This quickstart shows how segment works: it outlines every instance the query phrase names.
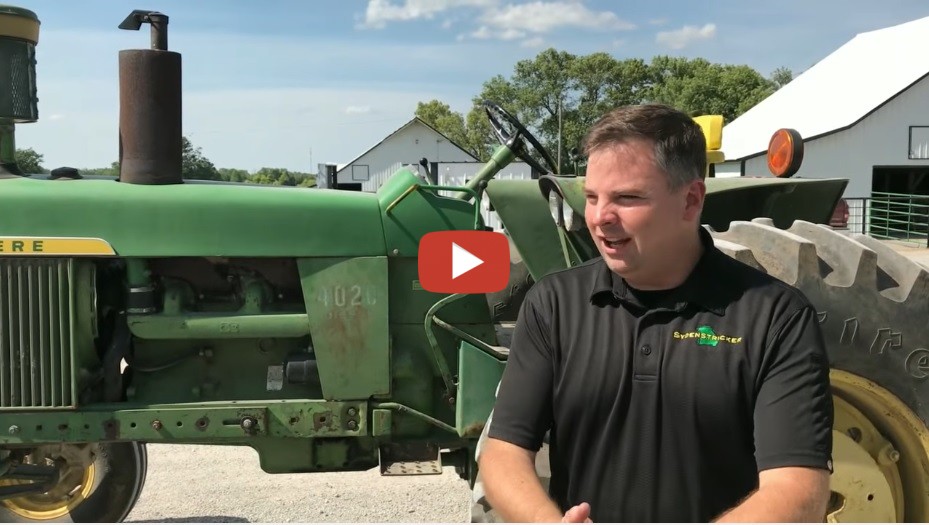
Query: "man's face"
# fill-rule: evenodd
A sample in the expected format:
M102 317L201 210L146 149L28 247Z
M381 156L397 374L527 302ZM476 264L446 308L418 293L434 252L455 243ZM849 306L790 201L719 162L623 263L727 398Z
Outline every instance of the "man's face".
M585 189L586 199L585 216L587 225L598 249L610 269L626 279L631 286L642 289L664 288L666 270L681 253L682 247L693 245L696 224L699 219L705 193L704 181L696 180L674 190L670 189L667 175L655 165L653 143L642 138L600 149L590 155L586 172Z

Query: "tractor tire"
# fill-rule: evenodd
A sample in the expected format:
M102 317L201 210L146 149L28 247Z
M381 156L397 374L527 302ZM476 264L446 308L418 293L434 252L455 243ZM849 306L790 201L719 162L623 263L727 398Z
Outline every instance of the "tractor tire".
M834 522L927 522L929 514L929 354L929 270L867 235L841 233L825 226L797 220L788 230L778 229L767 219L756 219L750 222L733 222L727 231L711 231L717 246L727 255L757 268L801 290L817 310L829 356L836 421L834 427L832 494L827 519ZM472 522L497 522L502 521L484 497L479 473L473 493ZM536 469L547 486L546 472ZM540 458L536 464L547 463L547 458ZM548 454L544 447L538 455Z
M147 464L147 452L145 444L136 442L95 443L92 464L84 469L78 469L75 476L67 476L58 483L68 485L53 487L49 492L42 494L32 494L0 501L0 523L41 523L46 522L69 523L119 523L125 519L137 502L146 480ZM61 498L62 493L71 493L71 498Z

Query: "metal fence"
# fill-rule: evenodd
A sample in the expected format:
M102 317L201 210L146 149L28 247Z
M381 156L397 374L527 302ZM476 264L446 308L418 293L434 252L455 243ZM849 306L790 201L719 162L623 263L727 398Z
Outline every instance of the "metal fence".
M872 192L871 198L858 198L844 199L848 205L848 213L847 230L867 234L875 238L881 239L902 241L929 247L929 195L904 194L883 192Z

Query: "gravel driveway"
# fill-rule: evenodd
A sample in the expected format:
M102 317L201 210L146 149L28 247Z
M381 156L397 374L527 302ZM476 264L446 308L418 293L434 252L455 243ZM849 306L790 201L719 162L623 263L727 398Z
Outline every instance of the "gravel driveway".
M376 468L367 472L306 474L265 474L259 467L257 454L250 448L238 447L172 445L157 444L148 446L149 462L147 481L137 504L126 522L468 522L470 518L470 493L466 481L459 478L452 467L446 467L441 475L417 476L381 476Z

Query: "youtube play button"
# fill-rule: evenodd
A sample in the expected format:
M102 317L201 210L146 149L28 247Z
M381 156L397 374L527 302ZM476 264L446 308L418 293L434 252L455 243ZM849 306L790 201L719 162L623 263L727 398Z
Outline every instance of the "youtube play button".
M418 269L420 284L424 290L437 293L490 293L499 291L505 288L508 282L510 261L508 240L503 234L487 231L462 230L432 232L424 236L420 241L418 253Z

